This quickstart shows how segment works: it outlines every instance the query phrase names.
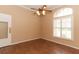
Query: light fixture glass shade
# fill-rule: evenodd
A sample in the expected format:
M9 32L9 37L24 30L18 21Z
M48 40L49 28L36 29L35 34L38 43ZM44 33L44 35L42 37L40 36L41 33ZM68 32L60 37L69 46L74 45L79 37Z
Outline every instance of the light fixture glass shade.
M47 9L45 8L48 6L44 5L43 9Z
M46 6L43 8L46 9Z
M40 12L38 11L36 11L37 15L40 15Z
M44 9L42 12L43 15L46 15L46 13Z

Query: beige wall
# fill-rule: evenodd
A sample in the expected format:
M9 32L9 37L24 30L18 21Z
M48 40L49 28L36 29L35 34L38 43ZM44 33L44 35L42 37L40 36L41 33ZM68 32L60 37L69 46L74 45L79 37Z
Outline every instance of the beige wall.
M73 17L74 23L74 27L73 25L74 33L74 37L73 41L69 40L60 39L53 37L53 16L54 12L58 9L53 10L53 12L51 13L49 13L45 16L43 16L39 17L33 14L33 13L26 9L18 6L7 6L3 5L5 6L0 6L0 13L4 13L8 14L12 16L12 26L11 30L12 36L12 42L16 43L15 42L23 41L27 40L27 41L31 39L39 38L43 38L48 40L53 41L66 45L75 46L73 47L78 47L79 49L79 42L78 44L79 40L79 36L77 35L79 35L78 30L79 32L79 11L78 13L79 9L79 6L67 6L73 8L74 14L74 19Z
M54 12L58 9L54 9L52 13L48 13L46 16L42 16L41 18L42 22L42 38L52 41L62 44L70 46L79 48L79 6L62 6L65 7L71 7L73 10L74 15L72 16L74 16L73 19L73 25L74 23L73 28L74 36L73 41L69 40L62 39L53 37L53 16Z
M38 38L40 37L40 18L38 17L28 10L24 8L17 6L12 6L8 5L10 6L5 5L7 6L3 5L5 6L0 6L0 13L4 13L8 14L12 16L12 26L11 30L12 36L12 42L16 42L28 40Z

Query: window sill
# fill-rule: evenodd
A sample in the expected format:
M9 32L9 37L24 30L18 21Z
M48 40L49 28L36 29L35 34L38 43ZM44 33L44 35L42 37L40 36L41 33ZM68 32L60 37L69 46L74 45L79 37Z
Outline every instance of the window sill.
M67 40L73 41L73 39L64 38L60 37L56 37L54 36L55 39Z

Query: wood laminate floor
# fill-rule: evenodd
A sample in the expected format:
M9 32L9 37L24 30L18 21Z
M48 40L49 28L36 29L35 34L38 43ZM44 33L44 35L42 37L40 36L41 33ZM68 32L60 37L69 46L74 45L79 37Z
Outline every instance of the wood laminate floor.
M71 48L72 47L69 47L52 42L48 41L47 41L43 39L36 39L38 40L33 40L31 41L18 44L14 45L1 48L0 49L0 54L78 54L79 52L79 50Z

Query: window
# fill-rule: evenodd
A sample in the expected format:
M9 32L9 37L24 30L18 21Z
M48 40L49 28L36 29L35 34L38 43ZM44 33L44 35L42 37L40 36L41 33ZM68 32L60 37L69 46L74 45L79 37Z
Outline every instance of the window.
M71 8L63 8L55 12L54 17L53 25L55 26L53 26L54 28L53 32L55 33L53 33L55 37L58 37L68 39L72 39L72 18L73 12Z

